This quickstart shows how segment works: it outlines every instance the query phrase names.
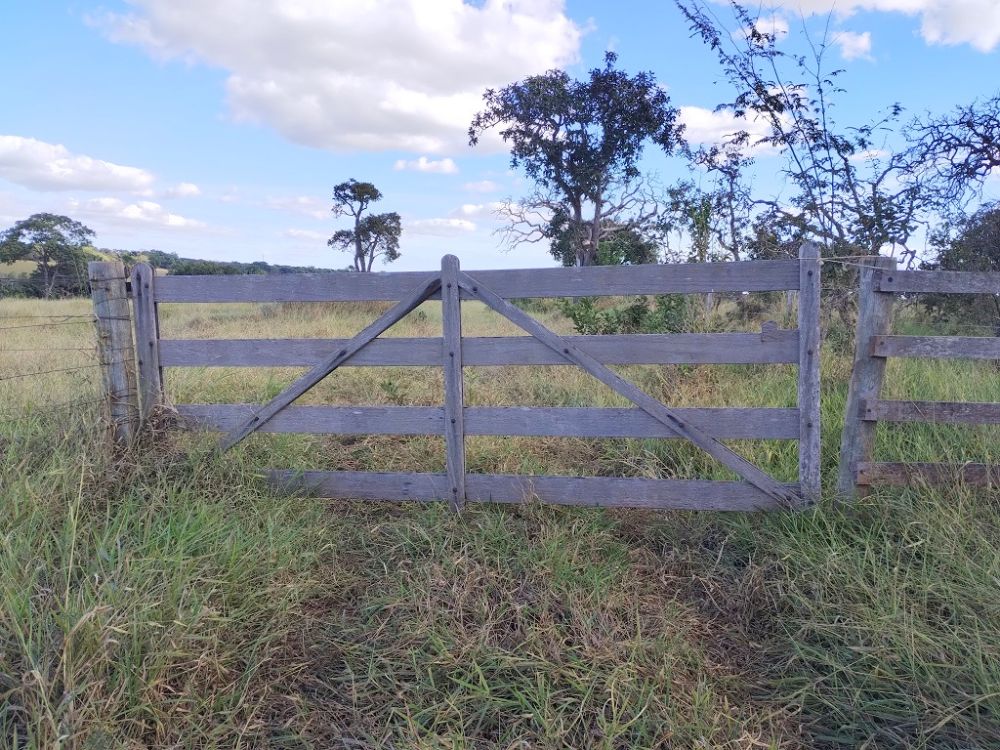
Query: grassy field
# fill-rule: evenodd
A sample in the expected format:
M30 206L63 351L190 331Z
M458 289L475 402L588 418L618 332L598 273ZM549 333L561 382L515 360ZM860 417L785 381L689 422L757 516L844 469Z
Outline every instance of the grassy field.
M441 471L445 455L439 438L256 436L222 459L212 453L212 436L175 430L168 415L128 457L110 457L99 424L98 377L87 301L0 301L0 748L994 748L1000 746L1000 492L961 488L878 492L846 511L829 502L802 514L736 515L476 505L455 518L444 505L346 503L278 497L259 477L263 467ZM472 472L729 478L699 452L674 441L470 438L467 459ZM178 305L163 307L163 337L299 337L352 335L377 314L374 306ZM624 367L645 391L676 405L790 406L795 398L795 368L782 366ZM561 368L476 368L467 372L467 401L481 405L620 405L615 395L574 369ZM438 404L442 398L438 370L349 368L320 384L303 402L358 404ZM886 391L896 398L1000 401L1000 377L994 363L892 361ZM1000 460L998 428L881 426L877 454L883 460ZM174 402L262 401L280 390L299 370L190 369L167 371L167 389ZM832 333L822 356L825 484L833 484L851 343ZM743 441L736 447L780 479L795 477L795 443ZM440 306L429 302L406 319L391 335L439 335ZM464 308L466 333L500 335L516 331L471 303ZM550 326L571 330L555 309L536 314ZM749 330L760 326L718 320L710 327ZM923 324L905 317L906 333Z

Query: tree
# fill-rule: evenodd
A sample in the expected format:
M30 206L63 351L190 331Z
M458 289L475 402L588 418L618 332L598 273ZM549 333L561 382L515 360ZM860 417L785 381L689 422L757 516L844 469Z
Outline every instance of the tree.
M678 111L649 71L630 76L615 68L616 54L608 52L604 67L591 70L587 81L572 80L565 71L553 70L484 94L485 108L474 117L469 129L469 144L475 146L486 131L496 128L511 150L511 167L521 169L535 184L536 192L516 203L508 203L499 213L508 220L507 239L512 244L558 239L571 247L576 265L595 265L601 239L627 229L640 230L656 218L655 200L641 180L638 161L648 141L671 153L681 142L682 127L677 121Z
M0 261L7 263L26 259L37 264L31 278L37 281L46 299L60 292L71 294L85 293L87 288L86 264L88 257L86 248L91 246L95 237L94 231L81 223L64 216L40 212L18 222L0 234Z
M778 48L775 35L759 30L756 18L740 3L730 2L733 18L743 33L732 33L702 0L674 0L698 37L716 53L726 76L736 93L733 99L717 106L748 126L733 133L722 149L698 152L696 162L710 172L720 172L737 155L750 167L754 150L766 149L784 159L784 183L795 191L790 195L755 196L751 202L755 215L749 226L755 223L781 228L780 232L815 239L826 245L828 254L878 254L885 250L911 260L916 256L910 241L938 209L940 196L928 172L913 167L905 141L896 144L903 131L901 105L891 104L885 113L859 125L843 126L835 119L835 99L844 92L836 82L842 70L826 70L827 39L814 40L806 33L807 54L800 55ZM765 131L757 136L750 135L750 124Z
M657 242L629 226L619 227L610 219L606 219L603 224L594 265L630 265L656 263L659 259L659 247ZM551 234L550 254L566 267L577 265L577 256L572 235L568 229L569 219L564 213L558 213L550 223Z
M382 257L387 264L400 257L399 244L402 228L399 213L365 214L371 204L381 200L383 194L372 184L351 179L334 187L332 212L337 216L351 216L354 220L354 228L350 230L339 230L328 241L327 245L344 250L354 250L353 269L360 272L370 272L376 258Z
M931 234L931 244L938 253L935 261L923 264L923 268L934 270L1000 272L1000 201L983 206L972 215L946 221ZM923 296L922 303L931 311L961 315L963 319L990 326L996 335L1000 336L1000 295L955 295L929 294Z
M989 98L961 106L945 116L928 116L913 121L905 132L912 145L908 152L910 169L924 171L935 184L936 192L945 202L945 206L962 203L970 193L979 193L983 182L1000 166L1000 91Z

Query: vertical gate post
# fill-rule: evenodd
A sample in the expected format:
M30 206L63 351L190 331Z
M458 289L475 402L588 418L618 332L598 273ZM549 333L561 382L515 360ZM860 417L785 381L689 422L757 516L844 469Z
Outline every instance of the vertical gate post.
M130 310L127 291L125 265L120 261L106 262L88 262L88 271L97 329L98 352L102 368L103 394L109 405L112 434L115 442L121 446L128 445L135 435L139 415L137 398L135 364Z
M870 461L877 422L864 420L862 412L865 401L879 398L884 377L886 358L872 356L871 342L872 336L889 334L891 325L894 297L893 293L880 291L878 282L883 273L891 273L896 267L895 258L877 257L864 265L860 273L857 327L855 341L855 352L845 411L841 445L837 490L838 497L844 500L853 500L858 493L857 474L859 464Z
M134 266L131 274L134 315L134 328L141 413L141 420L144 424L162 400L162 386L158 347L158 327L157 310L153 295L155 278L154 272L149 264L141 263Z
M821 435L820 412L820 361L821 337L820 326L821 264L819 247L811 242L806 242L799 249L800 278L798 298L799 360L797 391L800 420L799 439L799 477L803 498L809 505L819 502L821 494Z
M460 511L466 503L465 475L466 471L464 437L464 396L462 353L461 301L458 279L459 273L459 261L456 256L447 255L442 258L441 286L443 329L444 404L447 474L451 491L451 506L454 511Z

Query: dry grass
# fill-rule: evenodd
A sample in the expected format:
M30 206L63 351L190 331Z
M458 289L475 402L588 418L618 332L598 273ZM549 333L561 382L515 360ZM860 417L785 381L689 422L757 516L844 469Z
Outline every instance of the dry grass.
M210 452L211 439L164 426L131 455L112 459L103 447L97 406L50 412L39 405L91 397L99 370L87 368L0 382L0 670L0 746L15 748L195 747L352 748L988 748L1000 745L1000 609L998 605L1000 496L963 489L879 493L847 513L826 504L809 514L737 517L539 507L472 507L456 519L441 505L327 503L276 497L257 476L261 467L441 470L444 450L438 438L258 436L222 460ZM662 476L724 476L698 453L675 442L476 438L468 442L473 471ZM165 306L164 337L350 336L378 313L379 305ZM786 367L632 367L623 371L651 393L679 405L787 406L794 402L794 370ZM618 405L617 397L571 368L473 368L468 374L468 398L474 404ZM436 370L345 368L307 396L310 402L440 404L441 378ZM0 338L0 377L93 363L91 329L73 325L5 330ZM907 362L892 365L888 388L900 397L1000 400L1000 384L991 365ZM168 371L167 390L175 401L260 401L278 392L299 370L195 369ZM918 427L883 430L878 450L885 459L960 457L999 461L997 430ZM832 474L849 362L831 350L823 354L825 470ZM0 301L0 326L29 315L88 315L86 301ZM739 449L780 477L794 473L794 443L747 441ZM393 335L437 335L440 306L429 303L409 317ZM480 306L464 307L467 334L516 334ZM565 331L568 324L550 311L543 322Z

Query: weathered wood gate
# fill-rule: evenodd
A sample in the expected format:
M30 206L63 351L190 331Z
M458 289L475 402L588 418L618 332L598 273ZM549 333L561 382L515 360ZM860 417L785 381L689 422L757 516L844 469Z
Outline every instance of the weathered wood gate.
M962 424L1000 424L1000 404L988 403L885 400L881 396L887 357L1000 360L1000 337L930 336L891 335L891 323L895 296L901 293L1000 294L1000 272L919 271L897 270L894 259L878 258L861 272L855 356L845 415L838 480L838 494L849 499L875 485L945 484L958 480L974 485L1000 485L1000 465L899 462L871 462L877 422L932 422Z
M447 473L300 472L271 471L274 482L325 497L357 499L448 500L457 511L467 502L517 502L534 497L549 503L671 509L753 510L799 508L818 501L820 489L819 357L820 262L816 246L807 243L796 260L721 263L461 272L457 258L445 256L440 273L326 274L319 275L154 277L148 268L138 268L132 279L137 308L145 312L135 327L145 405L157 399L162 367L311 366L309 371L266 405L181 404L176 407L182 416L223 432L222 448L231 447L255 431L354 434L443 434L446 444ZM510 303L507 298L771 291L798 290L798 329L782 330L767 324L760 333L559 336ZM741 477L741 481L468 474L465 465L465 435L532 435L687 439ZM207 302L314 302L388 300L398 303L350 340L164 340L157 335L156 306L162 303ZM608 364L677 364L681 363L737 364L798 363L798 408L681 408L665 406L610 370ZM463 368L471 366L575 364L633 403L636 408L466 408L463 399ZM443 366L446 398L443 407L381 407L295 406L291 403L340 366ZM791 439L799 441L799 482L781 484L720 441L741 439ZM530 336L483 338L461 336L461 300L478 300L522 328ZM441 338L377 338L429 298L442 300L443 334Z

